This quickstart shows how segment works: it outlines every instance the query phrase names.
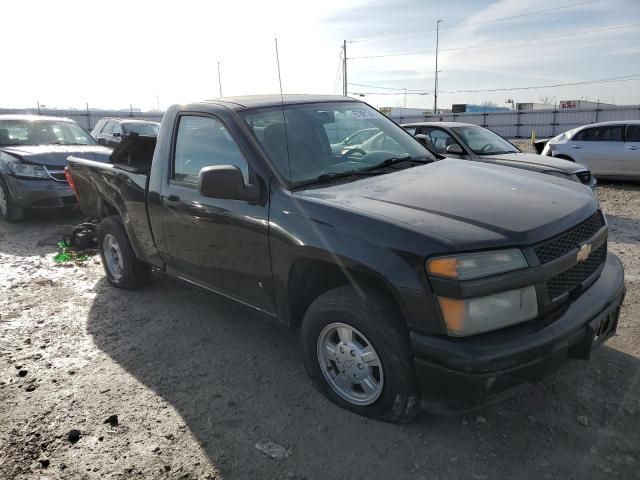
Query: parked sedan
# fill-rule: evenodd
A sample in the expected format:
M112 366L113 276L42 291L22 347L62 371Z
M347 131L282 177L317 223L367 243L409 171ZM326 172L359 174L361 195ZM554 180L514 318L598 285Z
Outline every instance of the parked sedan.
M627 178L640 179L640 121L617 121L591 124L568 131L548 141L542 152L545 155L582 163L589 167L595 176L602 178Z
M157 137L160 123L156 122L144 120L109 118L104 118L98 121L91 133L92 137L96 139L99 144L113 148L119 144L123 136L129 134L137 134L141 136Z
M406 130L414 135L431 149L440 154L450 157L503 165L530 170L555 176L582 183L595 189L596 180L586 166L566 160L521 152L516 146L492 131L477 125L457 122L422 122L403 125Z
M7 221L16 221L22 218L27 209L46 209L72 206L76 204L76 199L68 183L64 170L69 155L78 155L98 161L106 161L112 150L99 146L89 133L73 121L65 118L28 115L0 115L0 216Z

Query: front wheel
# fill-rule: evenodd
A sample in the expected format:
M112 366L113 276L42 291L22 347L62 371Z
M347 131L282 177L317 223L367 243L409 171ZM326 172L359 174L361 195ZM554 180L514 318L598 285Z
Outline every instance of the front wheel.
M110 216L101 221L98 227L98 247L107 280L113 285L119 288L128 289L139 288L147 282L151 271L150 266L142 262L136 257L124 227L119 217L115 216Z
M411 420L419 411L420 398L417 386L407 330L403 325L396 308L389 301L383 300L375 292L346 286L329 291L317 298L308 309L304 317L301 332L301 339L305 365L313 385L337 405L361 415L389 422L405 422Z
M16 206L6 183L4 179L0 175L0 215L6 222L15 222L24 218L24 212L22 208Z

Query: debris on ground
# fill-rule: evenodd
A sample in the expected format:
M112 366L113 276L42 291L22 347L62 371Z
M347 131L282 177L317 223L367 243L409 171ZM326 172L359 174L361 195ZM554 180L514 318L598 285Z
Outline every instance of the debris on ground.
M275 459L280 460L287 458L292 454L292 450L268 440L267 442L259 442L255 444L256 448L268 456Z

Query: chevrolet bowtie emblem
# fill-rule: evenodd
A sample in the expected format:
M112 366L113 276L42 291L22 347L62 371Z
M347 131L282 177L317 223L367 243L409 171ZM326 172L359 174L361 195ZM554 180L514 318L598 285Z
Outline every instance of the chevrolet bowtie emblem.
M588 259L591 253L592 249L592 245L590 244L585 244L580 247L580 248L577 254L577 260L578 262L582 262Z

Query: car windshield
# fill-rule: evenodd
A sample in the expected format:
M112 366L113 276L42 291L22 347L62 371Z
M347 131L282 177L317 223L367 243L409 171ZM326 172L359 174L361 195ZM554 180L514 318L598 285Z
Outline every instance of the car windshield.
M484 155L494 155L506 153L518 153L519 151L516 147L492 131L479 126L461 126L459 127L452 127L451 130L459 136L475 154Z
M269 156L274 166L280 174L294 184L307 182L323 175L339 175L367 170L389 159L418 159L435 160L434 156L414 138L375 109L361 102L324 102L322 103L289 105L250 110L241 114ZM343 142L356 134L363 136L361 142L345 146ZM334 148L339 144L341 148Z
M75 123L67 121L43 120L0 120L0 146L23 145L95 145L96 141L83 129Z
M123 123L124 132L128 134L129 133L135 133L141 136L157 136L159 128L158 124L152 123L130 122L132 123Z

